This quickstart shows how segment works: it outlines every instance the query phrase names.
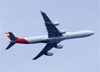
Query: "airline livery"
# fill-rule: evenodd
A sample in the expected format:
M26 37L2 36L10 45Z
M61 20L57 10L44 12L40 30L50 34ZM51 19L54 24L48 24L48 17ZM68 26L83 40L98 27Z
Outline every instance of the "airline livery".
M6 36L11 40L10 43L6 49L6 50L13 46L15 43L27 44L42 43L46 43L46 45L42 50L37 56L32 59L35 60L42 56L43 55L52 56L53 54L54 53L48 51L50 50L54 47L58 49L64 48L63 47L63 45L59 44L57 44L64 40L69 39L79 38L86 37L90 36L94 34L94 31L88 30L83 30L75 32L67 32L64 30L59 30L55 27L59 25L59 22L58 21L54 22L53 23L45 13L41 11L41 13L43 17L45 24L48 34L49 35L45 35L33 37L23 38L19 38L15 36L14 35L12 32L8 32L4 33L8 35Z

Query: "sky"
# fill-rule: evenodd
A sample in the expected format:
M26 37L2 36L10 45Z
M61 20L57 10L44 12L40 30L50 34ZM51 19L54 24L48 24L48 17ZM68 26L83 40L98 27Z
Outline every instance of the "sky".
M99 32L100 34L99 25L99 0L1 0L0 17L0 23L1 21L0 28L0 72L99 72L100 70L99 64L100 52L99 39L100 41ZM4 33L7 32L13 32L15 36L19 37L20 38L36 36L41 35L46 35L47 33L46 28L44 24L44 22L40 13L40 10L44 11L49 17L52 21L59 21L60 23L61 24L57 27L59 30L64 29L68 32L74 31L85 30L90 30L95 31L95 34L89 37L76 39L67 40L60 43L61 44L63 45L63 49L57 49L53 48L51 51L55 54L54 55L49 57L44 55L37 60L32 60L44 47L47 44L41 44L43 43L37 44L17 44L8 50L5 50L8 45L10 40L7 37Z

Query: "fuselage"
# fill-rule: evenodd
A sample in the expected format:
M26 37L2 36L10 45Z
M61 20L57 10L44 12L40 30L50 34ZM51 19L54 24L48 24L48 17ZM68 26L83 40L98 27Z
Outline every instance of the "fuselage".
M86 37L94 34L94 31L88 30L82 30L80 31L70 32L66 32L66 33L62 35L64 36L56 37L50 37L49 39L48 35L45 35L33 37L23 38L16 40L16 43L28 44L39 43L58 43L63 40L68 39L72 39L77 38Z
M34 36L36 37L21 38L17 37L11 32L7 32L5 33L10 40L11 40L9 45L7 46L6 50L7 50L17 43L22 44L27 44L42 43L46 43L46 45L45 46L39 54L32 59L35 60L42 56L43 55L51 56L54 54L51 52L48 51L50 50L54 47L58 49L64 48L63 47L63 45L57 44L60 42L67 39L68 40L69 39L80 38L90 36L94 34L94 31L89 30L85 30L70 32L66 32L65 30L61 30L57 29L57 27L55 26L59 25L59 22L52 22L49 18L46 14L44 14L46 13L41 11L42 16L44 20L45 25L48 33L48 35Z

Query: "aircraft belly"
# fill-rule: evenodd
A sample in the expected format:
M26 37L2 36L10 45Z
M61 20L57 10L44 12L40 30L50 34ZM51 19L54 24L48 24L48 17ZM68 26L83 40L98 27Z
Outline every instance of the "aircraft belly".
M49 43L57 43L61 41L62 40L64 39L61 37L54 37L52 38L48 38L46 41Z

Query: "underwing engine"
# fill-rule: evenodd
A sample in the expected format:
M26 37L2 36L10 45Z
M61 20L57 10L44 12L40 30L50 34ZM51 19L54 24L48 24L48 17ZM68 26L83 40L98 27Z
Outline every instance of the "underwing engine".
M58 23L60 22L56 21L52 23L53 25L58 26L60 24Z
M63 45L59 44L60 45L56 45L55 48L59 49L63 48Z
M45 54L45 55L50 56L54 55L53 54L53 52L48 52L46 53Z
M59 33L64 34L67 32L64 30L59 30Z

